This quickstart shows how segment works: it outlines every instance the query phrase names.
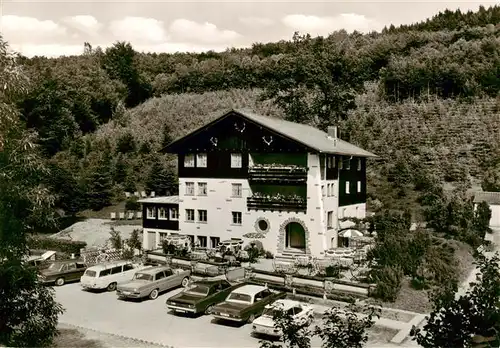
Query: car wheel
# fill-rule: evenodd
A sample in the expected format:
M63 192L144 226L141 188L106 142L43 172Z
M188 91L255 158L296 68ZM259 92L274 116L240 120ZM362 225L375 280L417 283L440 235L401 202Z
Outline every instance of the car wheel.
M249 317L247 322L250 323L252 323L255 319L255 315L253 314L252 313Z
M184 279L183 277L181 284L183 287L187 287L189 283L189 277L185 277Z
M55 285L57 286L61 286L65 284L65 282L64 278L59 278L55 281Z
M159 291L158 293L158 289L154 289L154 291L153 289L149 295L149 298L153 300L154 300L158 297Z
M213 308L213 305L209 305L205 310L205 314L208 315L210 315Z
M116 283L112 283L107 286L107 291L115 291L116 289L117 284Z

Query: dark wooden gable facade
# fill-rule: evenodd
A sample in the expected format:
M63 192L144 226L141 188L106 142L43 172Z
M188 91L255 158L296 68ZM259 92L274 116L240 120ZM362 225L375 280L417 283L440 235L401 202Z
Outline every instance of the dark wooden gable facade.
M176 141L168 146L164 151L178 154L179 167L179 177L202 177L225 178L245 178L248 174L248 153L306 153L311 150L307 147L251 120L236 112L232 111L202 128ZM231 154L242 154L242 168L231 168ZM207 154L207 166L201 168L196 164L197 154ZM184 167L184 160L186 155L195 155L195 167Z

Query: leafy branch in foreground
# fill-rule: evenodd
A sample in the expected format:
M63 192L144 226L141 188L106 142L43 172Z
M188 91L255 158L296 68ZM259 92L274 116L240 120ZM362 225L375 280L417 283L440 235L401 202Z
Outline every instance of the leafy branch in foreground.
M273 315L274 326L280 333L285 348L311 348L311 338L317 336L322 340L321 348L360 348L364 346L368 340L368 330L375 324L374 318L380 318L380 309L372 306L360 308L355 305L351 305L344 309L333 307L325 311L322 318L321 324L316 326L312 330L310 327L313 317L304 318L302 319L294 318L291 310L285 311L279 307L275 309ZM262 340L260 343L260 348L273 348L284 347L280 343Z
M500 260L497 253L491 259L480 253L477 257L477 264L479 271L476 282L471 283L471 288L463 295L457 297L452 289L446 289L440 293L436 293L433 299L433 311L427 318L427 322L422 329L413 327L411 334L420 346L425 348L438 347L473 347L477 343L481 343L483 347L498 347L500 342Z
M29 268L24 261L28 255L27 234L54 223L53 214L54 198L44 184L49 173L46 163L36 142L36 134L27 132L14 105L21 94L26 91L26 82L21 71L16 66L14 57L8 52L8 46L0 39L0 79L4 84L3 90L0 89L0 314L0 345L29 347L50 345L57 332L58 315L63 311L61 306L55 302L53 290L39 283L34 269Z

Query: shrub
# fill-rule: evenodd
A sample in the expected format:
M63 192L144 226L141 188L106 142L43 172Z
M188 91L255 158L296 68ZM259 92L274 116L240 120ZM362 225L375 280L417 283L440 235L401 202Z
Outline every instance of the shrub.
M163 241L162 242L162 247L163 253L168 255L172 255L176 254L177 250L177 247L173 244L169 243L169 241L165 240Z
M274 257L273 253L269 251L265 251L265 258L268 259L273 259Z
M135 211L136 211L140 210L141 206L141 203L138 202L138 198L134 196L135 197L129 197L131 198L127 199L125 206L126 210Z
M52 250L67 254L71 254L80 255L80 250L86 247L88 243L81 241L76 241L60 239L45 237L32 237L28 239L28 247L32 249Z
M341 276L342 267L338 265L330 265L325 268L325 273L326 277L340 278Z
M403 278L403 270L399 267L390 266L388 267L384 267L375 271L374 274L374 279L376 284L376 288L374 292L373 291L373 296L379 298L384 301L388 301L391 302L395 301L399 292Z
M109 241L110 241L113 248L118 250L122 249L123 245L123 242L121 237L120 232L116 231L113 227L111 227L110 236Z

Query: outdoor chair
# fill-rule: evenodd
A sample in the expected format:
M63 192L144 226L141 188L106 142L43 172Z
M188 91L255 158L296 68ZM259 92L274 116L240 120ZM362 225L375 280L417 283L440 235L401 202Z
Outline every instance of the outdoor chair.
M111 220L115 220L116 218L116 213L115 212L111 212L110 215Z
M124 212L120 212L119 214L119 218L120 220L124 220L125 218L125 213Z
M136 191L134 192L134 196L139 197L140 197L139 193L140 192Z
M136 214L136 218L138 219L142 219L142 211L137 211Z
M145 191L143 191L142 190L141 195L142 198L146 198L147 196Z
M128 220L132 220L134 217L134 212L129 212L128 215Z
M150 193L150 197L154 198L155 196L155 191L153 191Z
M125 194L126 198L130 198L131 197L131 193L129 192L125 192Z

